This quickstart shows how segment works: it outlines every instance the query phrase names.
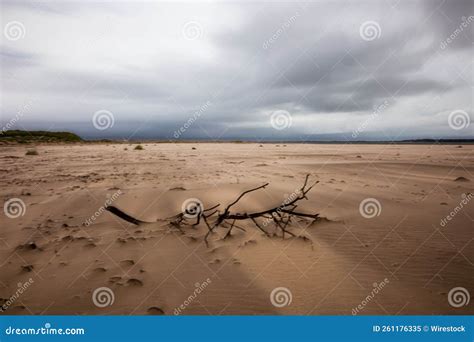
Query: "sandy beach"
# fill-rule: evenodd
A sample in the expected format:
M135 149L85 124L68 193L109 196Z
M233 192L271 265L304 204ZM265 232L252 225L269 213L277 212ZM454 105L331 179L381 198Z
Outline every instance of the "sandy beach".
M37 145L38 155L24 155L30 146L3 146L0 150L1 196L5 205L0 220L0 300L3 314L103 314L230 315L242 314L299 315L474 314L473 304L454 307L447 298L452 288L461 287L474 294L474 200L474 145L391 145L228 143L142 143L143 150L134 150L136 144L107 144ZM320 214L319 220L295 219L288 227L297 237L266 236L249 221L242 221L225 241L226 228L210 234L208 247L204 241L206 225L174 227L163 220L182 211L183 202L196 198L207 208L218 203L225 206L246 190L268 182L269 187L246 196L235 208L236 212L257 211L279 205L300 188L308 173L310 181L319 181L298 207L302 211ZM132 216L148 223L133 225L104 209L110 203ZM273 232L270 223L266 230Z

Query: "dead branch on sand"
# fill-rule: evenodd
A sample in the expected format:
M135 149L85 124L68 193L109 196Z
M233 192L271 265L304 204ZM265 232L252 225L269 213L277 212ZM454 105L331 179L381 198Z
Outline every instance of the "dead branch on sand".
M263 228L272 222L276 230L281 232L281 237L284 239L286 235L293 237L299 237L308 240L308 237L297 236L288 229L293 218L297 217L314 220L318 219L319 214L304 213L296 210L298 207L298 202L304 199L308 199L306 195L320 181L317 181L308 186L309 175L306 175L304 183L301 188L279 206L270 208L266 210L254 212L233 212L231 209L249 193L263 189L267 187L269 183L247 190L241 193L236 199L226 206L222 212L219 211L220 203L204 210L199 203L189 211L187 209L183 212L166 219L169 225L178 228L181 232L184 225L197 226L203 221L206 226L208 231L204 238L207 246L210 234L214 233L216 229L221 228L227 229L224 240L230 237L233 229L246 230L236 224L237 221L250 220L256 228L263 232L267 237L271 237L270 233ZM113 206L108 206L107 210L130 223L137 224L143 223L143 221L136 219ZM264 219L263 223L258 221ZM191 219L196 220L191 223Z

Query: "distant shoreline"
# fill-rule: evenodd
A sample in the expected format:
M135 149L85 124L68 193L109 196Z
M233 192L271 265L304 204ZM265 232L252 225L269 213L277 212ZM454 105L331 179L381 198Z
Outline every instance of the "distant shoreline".
M135 140L126 141L101 139L102 140L84 140L85 143L118 143L122 144L155 143L184 143L188 144L192 143L196 144L203 143L208 143L226 144L230 143L237 144L295 144L318 144L327 145L348 144L371 145L377 144L382 145L392 144L395 145L408 145L412 144L417 145L424 145L436 143L443 145L451 145L474 144L474 139L454 140L447 139L435 140L426 140L422 139L418 140L384 141L274 141L264 140L260 141L250 140L203 140L155 140L151 139Z
M194 139L136 139L132 140L110 139L85 139L76 134L69 132L24 131L18 130L13 131L5 131L0 134L0 144L6 145L9 144L19 144L42 143L48 144L67 143L81 144L102 143L130 144L145 143L225 143L260 144L352 144L371 145L376 144L385 145L389 144L398 145L405 145L410 144L419 145L434 144L447 145L474 144L474 139L409 139L392 141L388 140L368 141L352 141L348 140L344 141L340 140L328 141L304 140L300 141L296 140L243 140L236 139L216 140Z

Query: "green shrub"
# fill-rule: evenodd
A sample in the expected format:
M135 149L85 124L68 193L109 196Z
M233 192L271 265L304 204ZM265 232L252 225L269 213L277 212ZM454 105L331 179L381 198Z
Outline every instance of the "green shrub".
M24 154L27 155L37 155L39 154L37 150L35 149L30 149Z

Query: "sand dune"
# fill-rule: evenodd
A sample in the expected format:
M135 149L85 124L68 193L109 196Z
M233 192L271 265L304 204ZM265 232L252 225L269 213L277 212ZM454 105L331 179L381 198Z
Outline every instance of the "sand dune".
M349 314L365 301L357 314L473 314L472 304L456 308L449 304L448 293L453 287L463 287L474 295L474 236L473 232L474 200L468 203L443 225L441 221L474 191L474 146L428 145L322 145L300 144L149 144L139 151L125 144L43 145L37 147L39 156L25 156L26 148L21 146L3 147L0 151L2 196L5 201L16 197L25 203L24 215L17 218L0 217L0 297L3 303L11 302L2 314ZM250 222L242 221L245 231L235 230L229 239L223 240L225 228L211 235L209 247L202 240L208 229L203 225L183 227L183 232L168 225L165 219L182 211L183 202L191 198L199 199L206 208L218 203L224 206L245 190L269 182L269 188L251 194L234 209L239 212L254 211L279 205L301 186L306 173L319 182L301 204L301 210L320 213L321 219L314 222L302 219L293 221L292 231L309 239L266 237ZM145 223L133 225L105 210L106 201ZM93 301L94 291L103 287L110 289L114 302L102 307ZM380 204L372 218L364 217L360 210L361 201L374 199ZM275 288L286 288L286 305L272 304L271 293ZM16 300L10 301L20 284L28 282L30 278L34 281ZM367 301L375 287L378 292Z

